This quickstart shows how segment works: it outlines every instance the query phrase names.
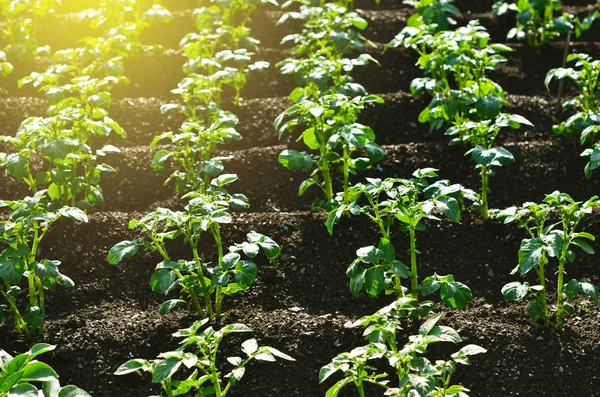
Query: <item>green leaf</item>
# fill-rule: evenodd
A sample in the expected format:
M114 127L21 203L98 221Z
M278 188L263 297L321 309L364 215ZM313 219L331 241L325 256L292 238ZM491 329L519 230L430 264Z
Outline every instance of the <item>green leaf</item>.
M141 370L149 365L148 361L141 359L132 359L123 364L115 371L114 375L123 375Z
M78 208L74 207L63 207L59 209L58 213L64 217L65 217L78 221L87 223L88 222L88 218L85 212L82 210Z
M458 202L454 197L447 196L443 196L438 198L434 202L436 207L445 215L451 220L458 223L460 220L460 206Z
M520 249L518 255L518 261L521 275L524 275L539 264L542 259L544 252L544 246L542 241L538 237L533 239L525 239L522 241Z
M108 263L113 265L118 263L124 259L129 258L137 254L138 250L138 241L122 241L111 248L108 254Z
M164 315L165 315L169 313L180 303L184 303L186 302L180 299L171 299L162 303L160 308L159 309L159 314Z
M32 362L27 365L23 370L22 375L22 381L50 381L58 378L58 375L49 365L42 362Z
M168 379L178 370L182 363L181 359L173 357L162 360L160 360L154 369L152 380L153 383L160 383Z
M472 298L472 294L469 288L464 284L454 281L449 282L444 282L441 287L440 295L443 303L447 306L456 309L460 309L465 308Z
M523 284L519 282L512 282L503 286L501 291L504 296L509 300L514 302L515 301L519 301L523 299L527 294L529 290L529 285L527 282Z
M586 241L578 238L572 239L572 243L578 246L582 249L587 253L593 255L595 251L594 250L592 246Z
M581 291L581 286L579 281L573 279L568 282L564 287L563 291L570 300L574 300L577 296Z
M91 397L91 395L85 391L84 390L72 385L70 385L65 387L59 392L58 397Z
M343 388L346 385L352 382L352 378L345 378L335 383L331 388L327 390L325 397L337 397L339 393Z
M165 269L159 269L154 272L151 278L150 285L153 292L161 294L167 294L177 283L177 278L176 274L173 270Z
M384 267L378 266L367 269L365 273L365 282L364 284L365 290L369 296L374 297L378 296L384 291L386 286L385 281L385 276Z
M481 97L477 100L475 104L475 108L482 119L492 119L496 117L500 113L501 109L501 101L497 96L493 95L490 95Z
M363 247L357 250L356 254L363 262L371 264L377 264L379 261L377 254L377 248L373 246L366 246L368 247Z
M257 265L250 261L240 261L236 264L234 277L235 281L241 288L246 289L255 281L258 274L258 270Z
M292 170L305 171L309 171L312 167L313 161L311 156L305 152L299 152L295 150L283 150L280 154L278 158L279 163L288 169Z
M588 282L585 278L581 278L580 285L583 292L587 295L592 298L593 301L596 306L599 306L599 300L597 288L592 284Z
M39 397L38 389L31 384L27 383L22 383L15 386L8 391L7 397Z

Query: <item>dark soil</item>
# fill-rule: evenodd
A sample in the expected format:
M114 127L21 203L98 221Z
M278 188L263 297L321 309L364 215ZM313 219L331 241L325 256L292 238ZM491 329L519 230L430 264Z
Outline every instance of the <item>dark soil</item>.
M177 208L182 204L171 187L162 186L168 174L151 170L149 143L156 134L178 127L182 120L177 114L159 114L159 105L172 99L170 93L182 76L183 57L175 50L179 39L194 28L190 18L193 0L163 0L175 12L172 24L148 33L147 39L164 44L169 50L129 59L125 69L133 84L115 90L110 115L126 129L129 139L108 138L95 143L121 146L122 152L107 159L119 173L102 177L106 205L91 212L89 224L58 223L41 246L43 256L62 260L62 271L76 282L74 290L59 290L48 293L46 342L59 345L55 352L44 357L58 372L64 384L74 383L98 397L144 396L160 392L146 376L113 377L114 369L132 357L154 358L158 354L178 347L171 334L195 321L191 312L182 307L165 318L156 312L164 297L153 295L148 284L158 257L144 253L115 267L106 263L107 252L114 243L137 236L126 224L161 205ZM288 104L285 98L294 86L293 80L272 69L252 77L244 92L245 102L230 109L240 117L241 142L225 146L223 152L236 154L226 169L241 177L230 190L248 195L252 209L235 215L234 222L223 230L225 245L240 242L251 229L269 235L281 245L283 255L273 262L259 261L259 280L250 290L226 301L227 322L242 322L254 328L252 336L295 357L297 362L252 363L243 381L233 389L232 396L323 396L331 382L318 386L318 370L334 356L364 343L361 329L351 329L345 325L389 303L391 299L352 298L344 271L359 247L376 243L378 233L362 218L343 219L331 237L323 226L324 215L307 212L318 193L310 190L301 198L296 191L305 174L286 171L277 163L277 154L286 147L300 147L289 134L278 140L271 123ZM513 226L481 222L477 214L466 211L460 224L447 222L433 223L418 238L420 274L451 274L471 287L475 299L465 311L444 311L443 323L457 328L465 341L487 347L488 353L474 358L472 366L461 368L454 379L469 388L473 397L536 396L600 397L600 312L583 300L587 308L571 315L564 332L529 325L524 304L508 304L499 292L503 285L518 278L509 274L514 267L523 231ZM514 42L506 64L493 77L509 92L510 111L528 117L536 126L501 135L498 141L515 155L516 163L500 170L491 180L491 205L500 208L542 199L545 194L559 189L583 200L600 191L599 179L585 180L579 143L554 136L550 127L569 116L556 108L554 86L548 94L542 80L549 69L560 66L565 43L557 42L538 51ZM423 74L415 67L416 55L404 48L381 53L381 46L373 51L383 67L369 67L355 73L356 80L385 99L385 104L366 108L359 121L372 127L388 155L379 167L366 173L370 177L407 176L418 167L435 166L442 177L478 190L480 180L463 147L451 147L441 132L430 133L416 118L429 99L413 97L408 91L410 80ZM0 101L0 134L12 136L25 117L43 115L48 104L32 88L16 89L16 79L44 68L50 61L42 59L16 65L15 73L2 83L11 94ZM383 0L381 5L358 0L371 24L366 35L382 45L402 28L410 12L399 1ZM98 4L98 0L63 0L62 8L45 29L48 42L63 46L89 32L84 25L72 24L72 13ZM292 27L272 27L280 12L270 9L256 13L254 32L263 42L258 58L275 63L288 55L277 43ZM503 42L513 18L491 19L491 1L460 1L456 3L464 12L458 23L477 17L489 28L495 40ZM582 255L568 269L570 278L588 277L592 282L600 283L600 258ZM30 347L6 325L0 325L0 347L12 354ZM583 51L600 58L599 29L571 45L571 52ZM0 199L18 198L29 194L22 184L5 178L0 190ZM407 237L398 231L393 240L400 257L407 262ZM582 226L593 234L600 230L600 211L595 211ZM240 337L232 337L224 346L223 357L239 354ZM585 12L592 1L564 1L570 12ZM185 249L178 241L170 247L173 257L188 257ZM434 355L453 353L459 347L449 346L431 350ZM201 251L210 260L215 252L205 241Z

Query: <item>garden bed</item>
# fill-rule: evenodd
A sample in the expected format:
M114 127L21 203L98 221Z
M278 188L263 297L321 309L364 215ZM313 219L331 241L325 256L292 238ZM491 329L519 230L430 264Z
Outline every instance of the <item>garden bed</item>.
M133 235L126 224L158 206L180 206L172 188L161 185L168 174L152 170L149 143L157 133L178 127L182 118L173 114L162 115L158 110L182 76L183 57L174 49L184 33L193 30L190 6L174 0L165 3L177 9L174 22L160 29L167 51L128 60L125 69L133 84L115 90L109 114L129 132L126 142L115 137L98 143L120 146L123 153L111 155L109 161L119 172L102 176L106 205L91 212L89 224L59 223L41 247L63 262L62 269L76 282L75 290L58 290L48 294L47 324L44 340L59 347L45 358L60 375L63 384L75 383L96 397L141 396L159 392L145 375L112 376L117 367L132 357L152 358L177 346L171 333L194 322L194 316L182 308L163 318L157 314L161 298L152 293L148 284L158 257L143 254L116 267L105 262L109 247ZM358 247L376 243L376 234L362 218L344 219L331 238L323 225L325 215L308 212L317 196L311 191L299 198L296 193L304 174L284 170L276 160L280 150L297 145L286 135L279 140L272 126L274 118L286 107L286 96L294 87L292 79L272 69L251 78L244 92L245 102L232 109L240 118L239 131L245 139L226 148L236 152L236 160L226 166L227 172L237 173L241 179L229 190L247 194L252 208L236 215L232 226L224 227L224 244L236 242L250 229L267 234L281 245L282 255L275 262L259 261L260 273L255 287L225 302L226 322L243 322L254 329L254 337L295 357L297 361L251 365L244 380L231 393L232 397L323 396L327 387L318 385L318 370L337 354L362 344L362 329L349 329L345 325L389 303L391 298L352 298L345 272ZM426 238L417 240L422 267L450 274L470 286L475 300L463 311L444 311L443 323L456 328L464 339L489 349L452 378L469 388L471 397L538 396L600 397L600 314L597 307L571 315L563 333L529 324L524 304L509 304L499 291L504 284L516 278L508 274L515 266L523 230L496 222L482 223L477 214L465 213L460 224L445 222L431 225ZM537 51L511 42L514 51L493 78L509 92L510 111L528 117L536 126L501 135L498 141L515 155L516 163L499 170L491 182L491 208L502 208L542 199L544 194L559 190L583 200L600 191L600 179L585 180L579 144L553 135L551 126L564 118L542 83L548 69L560 66L565 43L556 42ZM417 122L417 115L428 102L409 93L409 82L422 74L414 65L417 57L407 48L380 53L384 42L401 29L409 13L388 0L379 7L364 3L371 24L366 34L380 45L371 52L383 64L358 71L355 77L369 92L383 96L385 104L367 108L359 121L372 127L388 155L379 167L366 173L372 177L408 177L417 167L438 167L440 176L477 190L480 177L461 146L452 147L441 132L428 133L428 126ZM0 99L0 134L12 135L25 116L43 115L47 105L32 88L16 89L16 78L44 68L49 60L39 59L29 64L15 64L15 73L7 80L10 97ZM260 11L254 22L263 44L259 58L275 63L288 53L276 44L288 28L279 28L270 36L278 11ZM492 1L456 2L465 14L461 21L478 16L500 42L513 20L493 20L488 12ZM592 256L575 261L568 275L600 283L600 258ZM0 327L0 348L12 353L26 350L29 344L4 325ZM599 28L571 45L571 52L586 52L600 58ZM0 197L10 199L28 195L24 185L5 179L0 189ZM586 220L586 230L600 230L600 210ZM240 339L231 338L222 354L236 354ZM74 1L64 1L64 11L74 12L86 7ZM396 238L396 250L404 257L408 239ZM582 12L588 7L572 0L569 11ZM61 13L53 18L61 25L71 17ZM449 353L437 347L432 354Z

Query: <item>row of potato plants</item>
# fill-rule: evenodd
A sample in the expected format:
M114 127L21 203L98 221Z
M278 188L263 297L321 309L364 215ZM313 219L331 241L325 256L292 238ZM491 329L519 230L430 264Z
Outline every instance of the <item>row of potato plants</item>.
M377 62L371 55L362 51L376 46L359 33L367 27L367 21L347 2L334 3L298 1L284 4L300 3L299 10L285 13L278 23L293 19L303 20L303 31L285 37L282 43L293 43L292 57L278 63L282 73L293 74L298 86L288 98L294 103L275 120L275 127L281 134L287 130L301 129L298 139L317 154L287 149L279 155L279 162L290 170L312 171L310 177L300 185L299 194L303 194L309 186L318 185L325 197L312 207L330 210L326 226L332 234L335 225L344 214L365 215L374 222L381 234L378 245L357 249L357 258L347 269L352 295L358 295L363 289L371 298L383 294L395 296L398 300L374 314L358 320L354 325L367 327L365 334L368 344L337 356L319 372L319 380L321 384L339 370L344 375L325 393L329 397L335 397L346 385L353 384L360 396L364 396L367 382L385 388L385 395L395 396L418 395L427 396L464 393L468 389L450 382L458 364L469 364L468 356L484 352L482 347L467 344L448 360L431 363L424 355L428 344L438 342L462 342L455 329L437 324L441 315L430 317L403 347L396 338L408 317L424 318L435 308L432 301L419 301L420 297L439 292L443 303L453 308L464 308L472 297L468 286L454 280L452 275L442 276L435 274L420 281L417 264L416 231L425 230L424 220L438 220L433 212L438 210L453 221L458 221L464 200L475 200L475 193L447 180L428 181L438 176L433 168L417 170L411 179L391 178L385 180L368 178L365 183L350 184L350 177L373 166L384 157L383 149L376 144L372 129L359 123L360 111L369 103L382 103L382 98L367 94L364 88L352 79L351 74L355 67ZM409 233L410 247L410 268L398 259L391 238L398 230ZM375 367L373 363L384 357L397 375L397 384ZM403 286L401 279L410 279L410 289ZM339 182L331 176L337 170L342 176ZM334 193L338 185L342 191Z
M37 35L40 21L49 16L54 14L56 6L60 5L60 0L0 0L0 21L2 21L0 28L0 77L5 77L13 71L14 67L10 60L16 60L20 61L32 59L35 55L48 55L50 52L50 46L39 46ZM0 88L0 94L4 95L7 91L3 88Z
M416 79L410 86L414 94L427 93L433 97L431 103L419 116L419 122L430 122L431 130L447 128L446 135L453 136L453 144L467 143L472 147L467 152L480 170L482 183L479 194L444 180L430 184L426 179L437 177L435 169L416 170L412 179L371 179L350 188L344 171L344 190L333 198L325 145L317 145L319 136L335 136L346 127L338 122L335 112L325 113L326 108L307 96L306 92L319 94L323 87L313 82L329 83L318 68L332 55L319 59L324 49L352 42L352 27L364 29L367 23L356 12L346 9L353 19L351 23L340 24L344 19L330 12L326 4L302 3L299 12L286 13L282 19L296 18L305 20L303 32L285 37L284 42L294 41L294 54L304 56L299 59L291 58L281 63L283 73L295 73L299 86L289 98L296 103L276 120L275 127L281 131L301 124L304 128L300 137L309 148L320 151L316 171L301 185L300 194L309 186L318 183L318 171L323 177L322 188L329 213L326 224L330 232L345 213L367 215L381 231L382 237L378 245L361 248L347 272L352 293L357 296L363 288L371 298L382 293L398 295L399 300L372 316L367 316L354 324L367 326L365 333L370 344L339 355L319 372L321 383L338 370L345 375L327 391L327 396L336 396L347 384L354 384L362 397L365 383L376 384L386 389L386 395L405 396L412 392L427 396L465 393L463 386L450 386L450 378L458 363L468 364L467 356L485 351L482 347L469 345L452 356L452 360L431 365L426 359L419 358L420 365L410 365L428 342L460 339L450 337L447 328L435 331L438 338L427 338L439 317L433 317L399 354L396 345L396 333L401 328L400 318L425 316L435 307L432 301L418 303L419 294L425 296L440 289L442 303L455 308L464 308L471 298L470 289L450 276L432 275L419 284L416 261L416 232L426 229L421 220L438 220L435 209L457 223L466 199L479 206L483 220L490 218L488 203L489 177L494 174L494 168L514 162L514 156L504 148L495 146L495 139L502 128L518 129L522 125L533 126L525 117L501 112L507 103L505 91L488 76L499 64L507 60L500 53L513 50L508 46L490 43L489 33L476 21L452 31L445 30L455 23L448 14L458 14L459 10L448 2L436 9L431 2L410 2L417 10L404 30L387 47L403 45L416 50L419 55L418 65L426 71L427 77ZM562 327L565 314L575 311L573 302L581 292L587 295L598 305L597 288L585 279L564 282L565 266L575 260L575 245L590 255L595 252L587 241L595 239L593 235L577 229L582 219L600 204L596 196L582 204L564 193L552 192L541 204L527 203L521 209L493 210L492 215L506 223L515 222L528 231L530 237L523 240L516 269L523 276L534 268L539 284L512 282L503 287L502 292L510 301L522 300L528 293L534 297L527 306L532 321ZM409 232L411 268L398 261L390 239L395 220L400 221L400 231ZM289 169L310 171L314 158L306 153L287 150L280 155L280 162ZM557 308L549 308L545 271L549 258L558 258ZM398 374L398 388L391 387L386 374L379 373L368 361L387 358ZM347 86L350 76L343 79L332 79L333 87L325 87L334 92L355 95ZM411 287L408 292L401 284L401 278L409 278ZM549 219L558 214L560 223L549 224ZM365 40L352 47L359 50L369 41ZM347 4L328 5L342 10ZM297 116L285 125L286 116Z
M44 94L50 105L45 117L30 117L21 123L16 135L0 137L5 152L0 153L0 165L5 175L24 182L33 195L20 200L0 200L0 206L9 210L11 214L0 222L0 241L4 247L0 257L0 294L5 302L0 305L0 321L5 322L4 312L10 313L17 333L22 333L28 340L43 336L45 316L45 292L58 286L73 287L75 282L59 271L60 260L43 258L40 244L50 231L53 224L63 218L87 223L87 210L104 202L100 181L102 172L116 172L114 168L103 162L106 155L120 151L111 144L94 150L94 138L115 133L125 139L125 133L120 125L109 116L108 109L112 101L111 90L115 85L127 83L123 65L124 59L151 49L139 40L142 31L155 21L168 22L171 14L156 1L133 0L101 1L100 8L87 10L78 15L83 19L88 19L91 27L103 29L103 36L84 38L82 47L63 49L55 52L50 66L42 73L35 72L19 80L19 87L30 83ZM27 352L13 357L0 349L0 396L41 395L48 397L89 397L88 393L74 386L61 387L56 372L48 365L35 359L38 355L51 351L56 347L46 344L36 344ZM13 1L10 6L22 6L31 12L39 12L38 3ZM36 31L37 21L29 21L23 25L32 32ZM30 36L28 45L35 45L35 40ZM25 303L20 299L21 295L28 295Z
M454 24L447 12L457 13L457 9L445 10L428 24L425 17L413 18L405 29L390 43L390 47L404 46L416 50L419 56L417 64L425 71L427 77L415 79L410 85L414 95L426 93L432 96L430 104L419 116L419 121L430 123L432 129L447 128L446 135L454 137L452 144L466 143L472 147L466 152L481 170L482 184L477 200L484 220L489 218L487 198L489 188L488 179L493 173L493 168L505 165L514 161L512 154L502 147L494 147L494 142L501 128L508 127L514 128L532 124L521 116L502 113L502 106L507 104L505 91L487 75L506 59L499 53L513 50L508 46L489 43L489 33L475 21L451 31L445 29ZM597 288L585 279L564 282L565 266L575 260L574 245L591 255L595 252L588 242L596 237L586 232L577 230L581 220L600 204L596 195L585 202L577 202L565 193L553 192L545 197L542 203L525 203L522 209L512 208L502 211L494 210L492 214L507 223L516 222L527 230L531 239L524 239L520 247L518 265L513 272L519 271L522 276L535 268L539 283L535 285L517 282L507 284L501 291L509 300L519 301L529 294L534 295L527 308L533 322L542 321L546 324L554 323L558 328L562 327L565 314L575 310L571 302L581 293L588 295L598 305ZM569 120L553 128L558 134L571 134L575 131L582 133L582 142L594 137L594 110L587 107L597 99L595 65L585 54L573 54L567 60L576 60L580 71L563 68L550 70L546 79L546 86L554 78L571 78L581 91L580 95L566 102L567 107L572 106L580 111ZM548 257L558 258L556 309L550 310L547 303L546 274L544 268L548 263ZM552 215L558 215L562 221L556 224L547 224ZM435 23L441 20L447 23Z
M224 298L248 289L255 282L259 271L256 260L261 252L269 261L279 257L280 248L274 240L254 231L248 233L245 241L226 246L222 236L222 229L233 222L232 210L246 209L250 205L246 196L239 193L229 194L229 185L238 179L236 174L225 173L225 163L234 159L233 155L225 156L218 153L221 146L243 137L235 130L239 120L235 114L225 109L240 103L242 90L250 73L268 67L268 62L252 61L259 42L252 37L248 25L252 14L259 6L273 2L265 0L214 1L206 7L195 9L194 16L197 32L186 35L180 42L181 52L186 58L183 68L186 76L172 92L179 100L162 105L161 112L177 112L185 118L179 130L162 133L153 139L151 147L155 152L151 166L158 171L169 170L170 174L164 185L173 185L177 193L183 196L183 210L159 208L129 223L129 227L140 231L141 237L116 244L109 252L108 263L116 264L137 254L141 249L158 254L160 259L151 278L150 287L155 293L167 295L177 293L179 297L166 300L160 307L159 314L166 315L179 305L187 304L192 306L199 318L190 328L180 330L172 335L182 339L177 350L162 353L154 360L132 359L120 366L115 373L121 375L142 371L152 374L152 383L159 384L167 397L191 393L195 395L224 397L244 375L246 366L253 360L273 362L278 358L293 361L291 357L270 346L260 346L256 339L248 339L240 345L245 357L234 356L226 358L232 369L225 374L218 359L220 343L228 334L252 332L247 325L236 323L214 328L213 324L221 324ZM188 252L181 257L175 257L182 242ZM212 250L201 249L200 243L209 241Z

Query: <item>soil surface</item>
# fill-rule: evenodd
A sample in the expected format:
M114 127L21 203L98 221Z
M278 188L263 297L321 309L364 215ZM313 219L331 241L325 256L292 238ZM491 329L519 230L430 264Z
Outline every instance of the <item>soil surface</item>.
M109 114L127 130L127 140L111 137L97 141L94 145L114 144L123 151L106 159L119 173L102 176L106 205L91 212L89 223L58 222L41 246L42 255L62 261L61 270L75 281L76 287L47 293L47 326L43 340L59 347L43 358L59 372L63 384L76 384L97 397L141 397L161 392L146 375L113 376L114 370L132 357L151 359L178 346L171 333L191 325L196 318L185 306L164 317L157 310L165 297L153 295L148 282L159 258L145 253L114 267L106 263L107 250L119 241L137 237L127 223L160 206L179 208L182 204L171 186L162 186L169 173L152 170L150 142L159 133L177 128L183 119L178 114L160 114L159 106L174 99L170 92L183 77L183 58L176 48L179 39L194 29L192 17L193 0L162 0L173 12L172 24L149 30L144 40L163 45L165 49L132 58L125 65L132 84L115 89ZM377 243L377 232L364 218L343 219L331 237L323 225L326 215L309 212L317 191L297 197L297 188L306 175L282 169L276 158L281 150L301 147L289 133L279 139L272 126L274 118L290 104L286 99L295 82L273 68L250 77L242 104L229 107L240 119L238 129L244 140L223 147L222 153L236 155L225 169L240 176L230 191L245 193L253 204L249 210L235 214L233 223L223 228L225 246L241 241L251 229L268 235L280 243L282 255L274 261L259 260L259 279L249 290L225 301L226 323L241 322L251 326L254 337L293 356L297 362L253 363L242 381L231 391L232 397L323 396L334 380L318 385L318 370L336 355L363 344L362 331L346 325L390 303L390 298L351 297L345 272L357 248ZM582 299L583 308L569 317L565 332L530 325L524 304L508 304L499 291L503 285L518 278L509 274L516 264L518 248L524 232L514 226L482 222L476 213L466 210L459 225L446 221L428 224L428 230L418 235L420 275L451 274L471 288L475 300L465 310L451 311L440 308L443 323L457 328L466 343L477 343L489 351L473 359L473 365L460 368L454 379L471 390L471 397L540 396L600 397L600 311ZM569 116L557 107L555 85L548 92L542 82L548 70L561 65L565 42L559 41L537 50L512 41L508 61L492 77L508 91L509 111L527 117L535 126L501 134L497 142L514 154L517 162L499 170L491 180L491 206L501 208L541 200L545 194L559 189L582 201L600 191L599 178L585 179L579 143L556 136L550 128ZM353 77L370 92L382 96L386 103L366 108L359 121L372 127L388 155L380 165L362 175L373 177L407 177L418 167L437 167L441 177L478 190L480 179L463 146L449 146L449 138L416 120L429 99L410 95L409 81L422 75L412 51L404 48L382 52L384 44L402 29L411 13L400 1L383 0L378 7L368 0L357 0L370 24L364 34L378 44L370 51L382 64L358 70ZM2 82L10 96L0 99L0 135L14 135L25 117L44 115L48 103L32 87L17 88L17 79L48 67L49 58L15 63L15 72ZM76 44L76 39L94 32L72 14L98 4L99 0L64 0L61 9L47 20L40 37L57 48ZM269 7L254 14L253 34L263 42L257 57L274 64L288 56L289 50L278 45L281 38L299 27L293 25L274 26L282 11ZM455 1L464 14L456 18L459 24L475 18L490 29L493 39L503 43L515 16L493 18L490 12L493 1ZM568 270L569 278L585 277L600 284L600 257L581 254ZM586 52L600 58L600 30L597 26L570 45L569 52ZM0 326L0 348L12 354L27 350L29 345L5 324ZM22 183L5 178L0 188L0 199L17 199L29 194ZM393 241L401 260L408 261L408 236L396 231ZM239 354L243 337L231 337L223 346L222 358ZM594 1L564 1L567 11L584 15ZM600 211L593 212L581 226L592 233L600 232ZM459 349L458 345L432 348L431 355L443 357ZM189 255L181 244L170 245L172 257L185 258ZM206 260L214 259L214 250L205 241L201 249ZM406 338L415 328L409 325L399 337ZM369 390L369 396L379 396L380 392Z

